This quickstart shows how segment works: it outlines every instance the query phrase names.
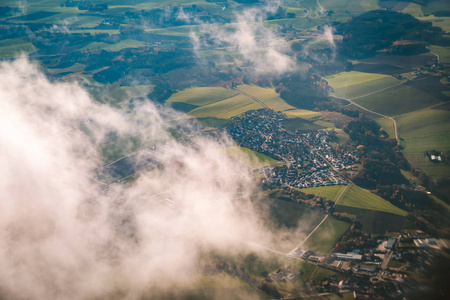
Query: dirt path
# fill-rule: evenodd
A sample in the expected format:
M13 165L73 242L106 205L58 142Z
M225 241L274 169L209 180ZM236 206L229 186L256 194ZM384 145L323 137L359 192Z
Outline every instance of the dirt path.
M252 95L246 93L236 88L233 88L233 90L234 90L245 96L246 96L254 100L260 104L265 108L269 107L261 101L259 99Z
M323 223L329 216L328 213L321 221L312 231L299 245L289 252L290 253L297 249L306 242L309 238L309 237L313 235L314 233ZM341 192L336 200L334 206L332 207L335 207L342 196L348 187L350 185L347 185Z

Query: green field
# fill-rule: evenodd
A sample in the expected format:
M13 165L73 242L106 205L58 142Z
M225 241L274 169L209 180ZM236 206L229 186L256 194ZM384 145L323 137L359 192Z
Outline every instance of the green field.
M26 41L26 40L20 38L16 38L14 39L10 39L0 40L0 59L12 58L16 57L21 54L23 54L27 55L34 52L38 50L32 43Z
M317 117L322 115L322 113L314 111L301 109L293 109L289 110L283 111L287 118L300 118L308 120L312 118Z
M445 62L449 63L450 61L450 47L444 47L433 45L428 46L428 47L431 51L439 56L439 61L441 62Z
M398 116L396 119L399 133L402 139L404 140L402 144L405 147L404 152L409 153L422 153L428 150L450 151L450 111L434 109L425 109Z
M237 89L255 97L267 106L272 109L276 111L282 111L286 110L295 109L295 108L286 103L284 100L279 97L279 94L275 92L275 89L271 88L265 88L253 85L239 85Z
M355 217L358 222L361 223L363 232L370 233L379 234L383 234L387 231L392 232L400 232L405 222L405 217L401 216L401 215L378 211L367 209L358 208L347 206L343 206L338 204L336 207L336 212L348 214Z
M239 95L239 93L233 90L220 87L194 87L196 88L191 88L178 92L170 97L166 102L180 102L189 104L197 106L203 106L211 104L230 98L234 96Z
M423 17L423 13L422 8L420 5L414 3L410 3L406 8L402 10L403 13L407 13L412 15L413 16L417 18L418 17Z
M263 106L249 97L240 94L218 102L199 107L189 112L189 115L196 118L212 117L217 118L228 118L239 115L247 111L252 110L263 108Z
M140 41L129 39L125 39L116 44L112 44L101 42L94 42L88 45L81 49L81 51L92 51L103 50L111 52L117 52L127 48L134 48L145 47L144 43Z
M387 201L370 192L359 187L353 184L346 189L339 202L339 205L360 208L385 212L396 214L403 216L406 215L406 211L403 210L393 205Z
M230 157L251 167L256 168L277 162L278 161L267 156L247 148L238 146L234 146L226 148L226 154Z
M311 131L318 130L326 128L327 127L319 125L314 122L299 118L290 118L285 120L284 119L284 124L286 128L286 129L293 130Z
M426 174L434 179L448 178L450 173L450 165L448 162L434 163L429 160L423 153L405 153L406 158L410 164L423 170Z
M432 106L441 102L433 96L413 87L404 85L398 85L391 88L366 96L353 100L356 103L366 108L389 116L393 116L414 111Z
M335 219L329 216L324 222L305 243L305 248L306 248L320 254L326 254L334 247L341 237L348 229L351 225L349 223Z
M385 118L376 118L375 120L381 127L389 136L389 138L394 139L395 139L395 135L393 122L391 119Z
M450 17L436 17L433 15L429 15L431 16L421 17L417 18L422 21L427 21L432 23L433 25L434 26L442 28L445 32L449 33L450 31Z
M232 122L231 120L227 119L209 118L197 118L196 120L201 124L206 127L215 128L222 128L226 126Z
M401 83L401 81L389 75L351 71L352 72L344 72L325 77L330 86L334 89L334 95L345 98L352 99L366 95L395 85Z
M341 192L345 187L346 186L341 185L338 185L334 186L329 186L315 187L303 189L300 189L303 193L312 194L322 197L326 198L332 201L336 201L336 200Z

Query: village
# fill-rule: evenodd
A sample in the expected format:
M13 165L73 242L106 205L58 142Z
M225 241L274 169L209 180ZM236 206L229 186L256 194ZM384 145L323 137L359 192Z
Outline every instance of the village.
M343 170L352 170L359 159L358 152L340 151L332 147L329 143L333 135L332 131L324 130L313 130L308 131L287 129L284 123L287 119L282 112L275 112L269 109L260 109L247 112L241 117L235 118L235 123L228 128L228 132L233 139L242 146L284 162L282 165L268 166L261 167L258 171L265 179L262 183L274 184L284 187L302 188L335 185L345 185L349 182L340 176L339 172Z
M279 283L288 281L294 286L300 283L306 284L308 288L319 293L343 293L351 290L355 299L376 299L386 297L393 299L403 299L405 287L413 290L415 286L405 286L404 284L408 277L408 271L424 263L429 256L435 255L444 249L449 247L448 241L429 237L429 236L418 230L413 232L403 233L396 237L386 237L378 239L373 247L369 247L362 249L354 249L350 252L344 253L332 253L328 255L317 254L310 250L304 250L298 247L285 256L308 262L334 272L334 274L320 282L310 281L304 282L302 269L293 265L286 265L267 275L266 279Z

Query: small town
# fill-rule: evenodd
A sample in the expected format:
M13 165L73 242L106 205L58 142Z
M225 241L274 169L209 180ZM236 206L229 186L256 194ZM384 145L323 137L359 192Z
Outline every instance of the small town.
M340 176L338 172L344 170L352 170L359 159L357 151L349 152L339 152L331 146L329 142L333 133L327 130L303 131L286 129L284 123L288 119L280 112L275 112L269 109L260 109L245 113L243 117L237 117L234 124L228 128L228 133L241 145L286 163L282 165L270 167L266 166L258 170L266 179L263 183L275 184L285 187L305 188L311 187L348 184L346 180Z

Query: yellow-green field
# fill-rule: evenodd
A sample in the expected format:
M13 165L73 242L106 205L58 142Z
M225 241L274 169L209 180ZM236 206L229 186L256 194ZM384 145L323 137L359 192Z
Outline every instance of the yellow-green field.
M356 103L370 110L390 116L394 116L405 113L411 112L429 107L436 104L441 103L438 99L431 95L413 87L405 85L398 85L382 91L353 100Z
M420 5L414 3L410 3L406 8L402 10L403 13L407 13L412 15L413 16L417 18L419 17L423 17L423 12Z
M381 127L389 136L389 138L394 139L395 139L394 125L392 120L387 118L376 118L375 120Z
M450 175L450 164L447 162L436 163L432 162L427 158L423 152L419 153L405 153L405 156L409 163L415 167L417 167L424 171L426 174L434 179L448 178Z
M346 222L332 218L333 217L328 217L314 233L309 238L305 243L305 247L317 253L322 254L326 254L332 249L343 234L347 231L350 226L350 224Z
M443 29L445 32L449 33L450 31L450 17L436 17L433 15L429 15L431 16L422 17L418 17L419 20L424 21L432 22L433 26L439 27Z
M450 62L450 47L444 47L433 45L428 46L428 47L431 51L439 56L439 61L442 62Z
M252 110L263 108L263 106L249 97L240 94L218 102L199 107L187 113L191 116L197 118L207 117L224 118L228 118L239 115L247 111Z
M225 149L227 155L232 158L249 166L253 168L257 168L266 165L277 162L277 160L247 148L238 146L232 146L234 147L229 147Z
M399 134L404 141L403 145L405 148L404 152L409 153L415 153L419 152L423 153L424 151L433 149L441 151L450 151L450 111L434 109L425 109L423 110L417 111L401 115L396 118Z
M322 115L322 113L314 111L301 109L293 109L289 110L283 111L287 118L300 118L308 120L312 118L317 117Z
M192 105L199 106L203 106L211 104L230 98L239 94L238 92L233 90L220 87L194 87L196 88L191 88L178 92L170 97L166 102L179 102L186 103Z
M401 83L401 81L389 75L370 73L352 71L350 72L344 72L325 77L328 83L334 90L334 95L345 98L352 99L366 95L395 85Z
M345 187L346 186L341 185L338 185L334 186L329 186L315 187L303 189L299 189L304 193L307 193L312 194L326 198L332 201L336 201L337 198L341 192Z
M145 47L144 43L140 41L130 39L126 39L119 42L120 43L112 44L101 42L94 42L88 45L81 49L83 52L83 50L90 51L103 50L113 52L117 52L123 50L121 49L130 48L136 48Z
M295 108L286 103L283 99L280 98L279 94L275 92L275 89L271 88L265 88L253 85L239 85L237 89L255 97L267 106L272 109L276 111L282 111L286 110L295 109Z
M26 54L26 55L34 52L38 50L34 45L21 38L17 38L13 39L10 39L0 40L0 59L12 58L17 57L17 56L22 54Z
M395 206L389 202L381 198L367 190L361 188L355 185L350 185L347 189L342 196L339 202L339 205L366 209L369 210L373 210L391 213L400 215L404 216L407 212Z

